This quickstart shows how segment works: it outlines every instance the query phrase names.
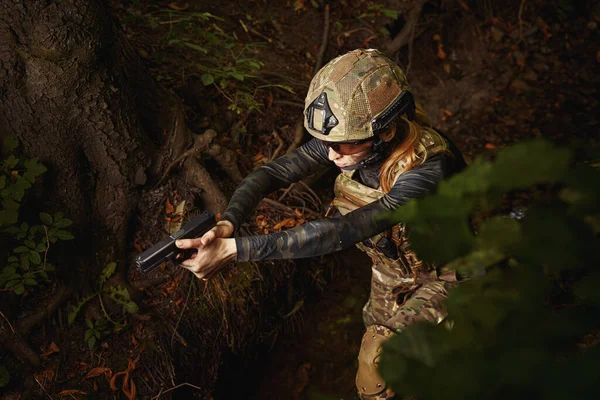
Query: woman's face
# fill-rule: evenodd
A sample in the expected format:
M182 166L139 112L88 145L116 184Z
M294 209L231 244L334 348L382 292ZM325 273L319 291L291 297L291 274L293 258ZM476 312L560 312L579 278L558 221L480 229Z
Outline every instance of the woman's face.
M366 159L371 154L373 141L371 140L366 142L358 144L340 144L331 147L326 144L329 149L328 158L336 164L340 168L353 166ZM333 149L334 147L338 150L337 151Z

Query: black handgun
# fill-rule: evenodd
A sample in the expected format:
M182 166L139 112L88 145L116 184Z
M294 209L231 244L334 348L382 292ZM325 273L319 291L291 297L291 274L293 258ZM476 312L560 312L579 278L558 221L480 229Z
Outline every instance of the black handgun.
M165 262L173 260L179 255L187 251L180 249L175 245L175 240L182 239L196 238L201 236L216 225L215 215L205 210L204 212L182 226L180 230L169 236L163 239L136 257L135 261L141 273L146 274L150 272ZM190 257L191 253L180 258L183 260Z

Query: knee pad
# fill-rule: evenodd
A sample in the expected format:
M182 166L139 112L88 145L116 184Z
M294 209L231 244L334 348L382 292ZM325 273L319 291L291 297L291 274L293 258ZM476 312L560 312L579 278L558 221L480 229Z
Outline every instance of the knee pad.
M378 371L379 360L381 352L382 343L394 335L393 331L386 327L381 325L370 325L367 329L362 339L360 350L358 357L358 371L356 377L356 385L361 399L383 399L393 397L393 393L386 389L386 385Z

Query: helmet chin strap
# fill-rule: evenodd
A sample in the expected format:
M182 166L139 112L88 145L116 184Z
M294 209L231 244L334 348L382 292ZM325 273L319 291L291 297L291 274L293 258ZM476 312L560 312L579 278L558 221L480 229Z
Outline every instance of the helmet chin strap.
M371 154L366 158L358 163L354 165L341 168L340 169L349 171L363 169L373 164L382 160L386 154L388 148L387 144L389 143L383 141L378 135L374 140Z

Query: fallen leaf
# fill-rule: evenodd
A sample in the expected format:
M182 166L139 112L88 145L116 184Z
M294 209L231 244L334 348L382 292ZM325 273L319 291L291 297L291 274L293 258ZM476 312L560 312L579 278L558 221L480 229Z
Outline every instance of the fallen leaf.
M168 6L169 8L177 11L181 11L185 10L189 8L189 4L187 3L181 4L181 5L175 2L172 2L168 4Z
M110 368L104 367L97 367L88 372L84 379L88 379L96 377L105 374L109 380L111 378L112 372Z
M453 116L452 112L450 110L446 109L442 109L443 113L448 116Z
M165 211L167 214L171 214L175 211L175 207L172 204L169 198L167 198L166 201Z
M437 57L441 59L445 59L447 55L443 49L443 45L444 46L442 43L438 43L437 47L438 47Z
M278 230L284 227L291 227L296 226L297 222L296 222L295 218L289 218L285 219L280 222L273 227L273 230Z
M486 143L485 148L489 150L496 149L497 147L497 146L491 143Z
M134 247L138 253L142 253L143 251L142 247L141 246L137 241L137 240L138 239L134 240Z
M42 346L42 348L41 348L43 352L40 356L44 358L51 354L56 353L60 351L59 347L53 342L51 342L51 344L47 346Z

